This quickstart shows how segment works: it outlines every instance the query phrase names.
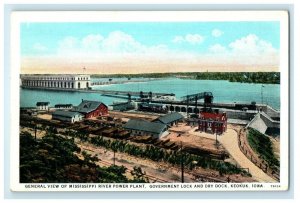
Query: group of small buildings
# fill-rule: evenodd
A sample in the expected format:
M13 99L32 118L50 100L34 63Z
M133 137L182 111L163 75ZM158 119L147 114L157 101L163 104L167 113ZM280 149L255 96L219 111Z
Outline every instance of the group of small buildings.
M82 101L79 105L74 107L72 104L56 104L54 107L54 111L52 114L52 119L72 123L80 121L84 118L91 118L95 117L104 116L108 114L108 107L103 103L99 101L95 101L83 100ZM36 109L39 111L49 111L50 107L49 108L50 102L37 102L36 105Z
M102 116L108 115L108 108L103 102L97 101L82 100L82 101L78 106L74 106L71 104L56 104L54 107L55 110L52 114L52 119L72 123L81 121L85 118L87 119ZM168 129L173 126L184 120L184 116L177 112L172 112L159 117L152 121L133 119L129 120L124 126L124 129L128 130L132 136L136 136L149 135L155 138L159 138L167 134L168 134ZM193 119L194 124L198 125L198 131L203 132L221 134L227 130L227 117L226 113L220 113L217 111L213 112L200 112L198 118ZM37 109L43 111L48 111L50 102L37 102ZM189 124L190 120L187 120L188 125Z
M177 112L173 112L159 117L151 122L149 121L133 119L129 120L124 126L124 128L130 131L131 135L138 135L140 136L145 135L149 135L155 138L159 138L167 134L168 134L168 129L173 126L184 120L184 116ZM224 133L227 129L227 117L225 113L210 112L200 112L199 117L195 121L198 125L198 130L201 132L205 132L215 134L220 134Z

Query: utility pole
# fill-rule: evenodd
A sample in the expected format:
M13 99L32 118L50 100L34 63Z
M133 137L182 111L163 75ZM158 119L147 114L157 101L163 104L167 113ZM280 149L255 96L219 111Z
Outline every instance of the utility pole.
M35 132L35 142L36 140L37 136L36 138L37 130L37 125L36 123L34 128Z
M183 150L182 144L182 140L181 143L181 180L183 184L184 182L184 164L183 157L183 153L182 148Z
M187 96L187 109L186 110L187 114L187 118L189 118L189 114L188 110L189 106L189 96Z
M113 164L115 167L115 148L113 151L113 156L114 156L113 160L114 160Z
M197 95L195 98L195 109L197 109L197 105L198 97ZM196 110L195 112L197 112Z
M261 101L263 105L263 89L264 85L261 85Z

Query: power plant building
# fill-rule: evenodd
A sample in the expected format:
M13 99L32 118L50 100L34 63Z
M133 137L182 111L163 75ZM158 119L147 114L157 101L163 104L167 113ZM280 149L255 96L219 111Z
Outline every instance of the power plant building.
M50 88L57 89L88 89L91 87L90 76L91 75L23 75L25 76L21 76L21 86L27 88L43 88L52 89Z

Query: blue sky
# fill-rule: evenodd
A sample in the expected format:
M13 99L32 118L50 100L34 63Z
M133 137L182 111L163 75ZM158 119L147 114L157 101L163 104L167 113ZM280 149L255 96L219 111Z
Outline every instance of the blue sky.
M125 60L124 55L132 57L144 62L156 58L160 60L164 59L163 65L171 60L176 59L188 62L183 64L194 62L193 66L205 63L209 65L222 64L234 64L251 66L255 67L260 66L271 66L275 67L279 65L280 26L279 22L156 22L152 23L148 22L128 22L110 23L21 23L21 56L26 62L26 66L30 66L33 60L36 67L39 60L41 64L44 56L50 58L55 62L59 58L68 57L73 59L80 58L80 62L87 63L100 61L109 63L113 63L117 60ZM48 65L52 60L47 60ZM30 62L27 61L28 57L30 57ZM110 62L106 61L110 57Z
M47 54L52 54L56 53L60 41L69 36L77 38L83 38L90 34L99 34L105 37L109 35L110 32L117 31L121 31L134 37L135 40L146 45L150 45L165 44L171 49L190 51L203 53L212 45L217 43L221 45L225 46L234 41L250 34L254 34L261 39L271 43L274 48L278 49L280 36L279 31L279 23L273 22L203 22L199 23L23 23L21 26L21 51L22 55ZM183 36L187 34L198 34L204 37L203 43L195 45L187 43L172 43L174 36ZM43 52L37 52L32 45L36 44L38 43L48 49ZM212 36L212 31L216 29L220 30L223 34L221 36L217 37Z

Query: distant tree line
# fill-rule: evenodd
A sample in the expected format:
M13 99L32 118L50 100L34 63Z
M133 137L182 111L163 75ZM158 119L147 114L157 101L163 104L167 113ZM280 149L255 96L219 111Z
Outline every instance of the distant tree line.
M227 80L231 82L252 83L257 83L276 84L280 84L280 73L278 72L216 72L214 73L210 72L206 72L204 73L197 73L195 79L202 80Z
M252 83L276 84L280 84L280 73L278 72L186 72L180 73L182 72L179 72L175 73L154 73L132 74L120 74L98 75L92 75L92 77L111 78L164 78L177 77L185 79L208 80L227 80L231 82Z

